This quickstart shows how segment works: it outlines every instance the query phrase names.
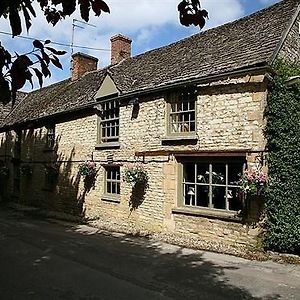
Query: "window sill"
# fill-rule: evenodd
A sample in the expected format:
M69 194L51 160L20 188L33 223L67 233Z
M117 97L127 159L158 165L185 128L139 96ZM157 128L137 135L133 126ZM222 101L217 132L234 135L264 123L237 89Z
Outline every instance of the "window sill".
M97 144L95 147L95 149L105 149L116 148L120 148L120 143L118 142L109 142L105 143Z
M106 194L102 196L101 199L102 201L107 202L118 204L120 203L120 197L108 195L109 194Z
M179 207L177 208L173 208L172 211L173 214L179 214L195 216L199 216L209 218L218 219L237 222L241 222L242 218L238 215L238 212L232 211L225 211L216 209L204 208L195 208L183 207Z

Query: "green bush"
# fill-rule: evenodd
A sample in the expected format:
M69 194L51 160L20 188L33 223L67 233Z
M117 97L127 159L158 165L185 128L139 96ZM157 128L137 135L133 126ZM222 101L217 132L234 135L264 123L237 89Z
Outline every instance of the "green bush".
M269 179L269 188L266 194L266 198L267 228L264 241L266 248L277 251L300 254L300 84L286 85L286 81L290 76L300 76L300 65L295 65L287 64L280 60L274 66L277 73L268 97L268 103L265 112L267 122L265 131L265 135L267 140Z

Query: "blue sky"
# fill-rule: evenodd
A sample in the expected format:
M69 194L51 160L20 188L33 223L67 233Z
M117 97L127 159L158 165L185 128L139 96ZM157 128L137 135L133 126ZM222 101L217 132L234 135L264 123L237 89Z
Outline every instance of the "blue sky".
M199 32L198 28L181 26L178 21L178 17L177 6L180 0L106 0L111 10L111 14L107 15L102 14L100 18L92 16L90 23L97 27L93 27L77 24L85 28L76 28L74 36L74 44L77 45L91 47L104 50L98 51L75 48L74 52L83 52L99 58L98 68L102 68L109 64L110 60L110 37L115 34L120 33L129 37L133 40L132 47L132 54L134 55L142 53L146 51L166 45ZM278 0L201 0L201 4L209 13L209 19L204 30L232 21L280 1ZM72 30L72 18L80 19L78 12L69 18L53 27L46 22L41 12L37 9L37 18L34 20L33 25L28 34L25 30L21 35L42 39L49 39L54 42L69 44L71 43ZM30 51L32 42L21 38L12 38L6 35L0 34L0 40L5 47L11 51L15 51L20 54ZM64 67L63 71L52 68L52 77L44 82L47 85L70 76L70 64L71 48L60 46L54 48L68 51L68 54L63 56L62 61ZM0 31L10 32L10 28L6 19L0 19ZM30 90L30 86L26 86L24 90ZM38 88L37 83L34 88Z

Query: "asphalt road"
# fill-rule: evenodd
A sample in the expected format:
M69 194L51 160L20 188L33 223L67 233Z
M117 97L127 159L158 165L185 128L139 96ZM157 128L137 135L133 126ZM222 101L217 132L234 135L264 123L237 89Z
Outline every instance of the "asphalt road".
M112 234L82 225L76 225L27 217L22 214L0 208L0 299L73 299L117 299L217 299L300 299L300 266L279 264L271 262L256 262L225 255L187 249L143 238L136 238L120 234Z

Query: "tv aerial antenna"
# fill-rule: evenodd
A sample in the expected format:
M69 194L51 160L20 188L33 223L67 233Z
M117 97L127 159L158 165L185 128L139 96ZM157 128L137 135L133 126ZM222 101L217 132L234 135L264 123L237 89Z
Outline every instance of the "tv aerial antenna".
M96 28L96 26L92 24L87 23L76 19L73 19L72 24L72 32L71 49L71 55L73 55L74 51L74 46L75 30L77 28L83 29L86 28L77 24L81 24L85 26L88 26Z

